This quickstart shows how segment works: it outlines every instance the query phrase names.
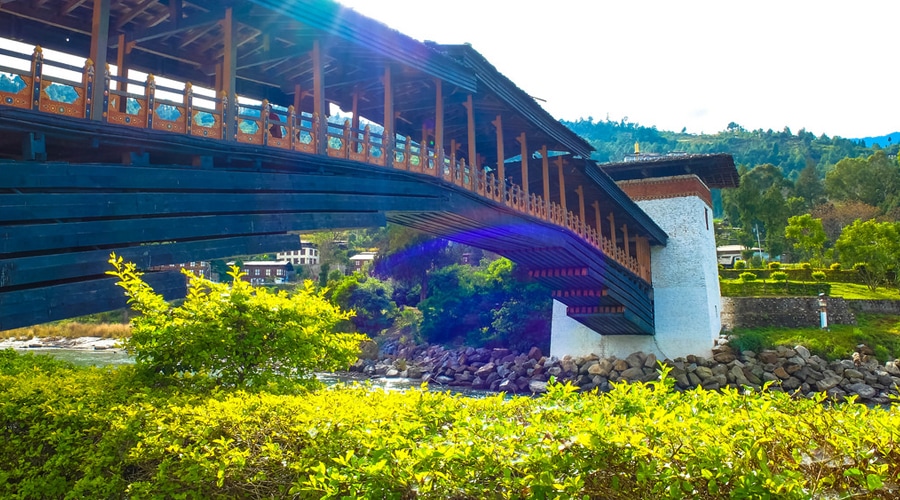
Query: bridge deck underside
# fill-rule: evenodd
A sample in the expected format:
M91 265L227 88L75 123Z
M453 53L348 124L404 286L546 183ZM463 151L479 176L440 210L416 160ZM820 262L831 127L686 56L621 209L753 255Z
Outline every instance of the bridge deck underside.
M454 212L421 212L387 213L388 220L505 256L528 270L530 275L552 290L554 298L568 305L568 315L599 333L609 335L653 333L653 308L649 285L569 232L562 229L483 207L467 206L470 202L453 197Z
M16 157L31 134L45 135L48 162L0 160L0 330L124 307L122 291L105 274L109 254L113 251L143 268L241 255L267 253L296 248L298 237L288 232L380 226L388 220L507 256L554 290L554 297L570 306L569 315L603 334L648 334L654 332L650 285L567 230L510 210L496 202L478 198L441 179L393 169L380 169L343 159L268 150L242 144L209 144L207 140L130 129L71 119L0 109L0 157ZM151 278L168 297L184 294L184 279L174 272Z

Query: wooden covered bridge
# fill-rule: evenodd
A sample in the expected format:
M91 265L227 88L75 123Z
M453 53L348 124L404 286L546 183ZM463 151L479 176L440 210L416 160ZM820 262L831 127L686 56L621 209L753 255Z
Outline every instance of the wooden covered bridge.
M297 245L291 231L378 226L394 222L507 256L549 286L572 318L603 334L654 334L654 314L650 267L650 246L665 245L668 236L589 158L592 147L558 122L470 46L422 43L332 2L315 0L2 0L0 8L0 330L121 307L122 294L104 274L111 251L144 267L282 250ZM185 289L181 275L151 274L147 281L174 296Z

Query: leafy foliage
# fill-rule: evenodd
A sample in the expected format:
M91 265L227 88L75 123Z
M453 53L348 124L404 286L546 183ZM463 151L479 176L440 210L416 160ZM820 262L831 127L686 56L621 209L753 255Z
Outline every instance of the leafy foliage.
M188 392L171 386L150 387L130 369L104 370L47 366L5 350L0 357L0 495L6 498L286 498L784 498L893 497L900 472L900 449L895 438L900 416L896 405L886 409L854 404L822 404L822 399L793 399L783 392L745 393L733 390L675 392L664 367L661 381L618 385L608 394L578 394L572 385L550 384L546 396L472 399L424 390L386 392L365 387L336 387L295 396L237 391Z
M423 314L422 335L429 342L446 343L466 338L466 344L475 346L508 347L524 350L536 345L543 350L549 349L549 330L552 305L549 291L538 283L530 280L507 259L499 259L478 267L455 265L431 272L431 292L428 298L418 305Z
M356 359L359 344L366 336L334 332L336 325L352 316L329 302L308 281L291 296L284 291L273 293L242 280L237 268L232 269L233 284L214 283L185 272L191 278L187 297L179 307L169 304L144 281L134 265L112 254L110 262L115 269L107 273L118 278L132 308L140 314L131 319L132 336L124 342L126 349L134 356L139 367L149 372L170 375L189 373L209 376L223 385L262 387L269 383L284 383L289 380L313 381L313 370L333 370L346 367Z
M820 263L823 248L827 238L821 220L813 218L810 214L805 214L788 218L788 223L785 229L785 236L792 244L794 249L798 251L799 260L811 260L816 263Z
M392 298L392 288L389 282L383 281L357 273L344 277L341 281L334 284L332 289L329 293L332 301L345 310L353 311L354 315L350 320L357 331L372 336L391 326L398 314L398 309Z
M865 279L866 283L873 291L887 279L888 272L897 268L900 263L900 233L896 223L857 220L843 231L835 246L840 253L841 259L847 264L855 265L861 276Z

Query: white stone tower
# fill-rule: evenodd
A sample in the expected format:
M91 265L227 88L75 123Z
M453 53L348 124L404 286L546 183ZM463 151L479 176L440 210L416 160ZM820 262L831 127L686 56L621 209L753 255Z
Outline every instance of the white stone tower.
M654 308L655 335L600 335L567 316L565 304L554 302L551 342L551 356L582 355L593 353L603 357L610 356L624 357L636 351L655 354L659 359L680 357L690 354L708 356L721 329L721 307L710 187L724 188L737 186L738 177L731 155L688 155L642 158L635 153L635 160L601 166L655 223L669 235L666 246L656 246L651 249L651 262Z

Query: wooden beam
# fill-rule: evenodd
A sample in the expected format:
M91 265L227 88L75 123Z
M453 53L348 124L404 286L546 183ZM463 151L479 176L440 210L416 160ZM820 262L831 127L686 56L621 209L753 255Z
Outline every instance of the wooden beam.
M559 191L560 197L560 204L563 214L564 218L567 217L568 212L567 208L566 199L566 195L565 182L563 170L564 165L564 161L562 156L558 156L556 162L558 170Z
M382 81L384 90L384 129L382 143L385 156L385 166L389 167L393 166L394 156L395 125L396 117L394 107L394 92L391 68L387 63L385 67Z
M602 225L601 223L602 219L599 205L599 201L595 200L592 204L594 210L596 231L599 238L603 238L602 231Z
M114 31L122 31L125 25L147 10L151 5L155 4L159 0L143 0L143 1L117 20Z
M463 104L467 111L468 151L468 157L467 159L470 167L477 168L481 165L478 160L475 140L475 123L473 101L472 94L468 94L466 100Z
M579 214L581 227L583 232L585 224L585 214L584 191L582 185L578 185L575 191L578 197L579 203Z
M99 121L103 119L104 110L102 104L104 100L105 85L101 76L106 67L109 30L110 6L110 0L93 0L93 7L90 58L93 62L95 79L90 98L91 102L91 120Z
M64 6L60 8L59 13L60 16L65 16L69 14L88 0L69 0ZM7 3L9 2L3 1L2 3Z
M526 135L523 131L517 138L517 140L520 144L521 148L520 150L521 164L522 188L527 206L529 195L528 163L528 149L527 144Z
M548 216L550 211L550 194L549 171L549 159L547 156L547 146L543 145L541 149L543 184L543 190L544 202Z
M175 26L180 26L183 20L183 0L169 0L169 15L168 17L171 23L174 23Z
M435 78L435 128L434 132L435 140L435 147L436 161L439 166L441 171L443 170L444 160L444 103L442 85L442 80ZM455 165L451 165L451 169L455 168Z
M235 88L236 76L236 43L237 24L233 18L233 7L226 7L225 16L221 21L223 34L223 42L224 52L222 60L222 90L227 99L227 104L225 108L226 118L224 122L226 134L225 140L234 140L237 126L235 119L237 109Z
M497 147L497 166L500 190L501 203L506 203L506 189L505 166L505 157L503 135L502 115L498 114L492 124L496 127Z
M613 212L610 212L607 218L609 220L610 234L610 240L614 249L617 245L617 241L615 222L615 217ZM611 256L614 257L616 256Z
M318 129L316 133L316 151L320 154L326 154L327 150L327 129L326 110L327 106L324 93L324 68L321 45L318 39L313 42L311 54L313 74L313 111L316 121L314 125Z
M630 250L630 244L629 237L628 228L627 224L623 224L621 229L623 233L624 247L626 257L630 258L631 255Z
M118 37L119 42L117 47L116 70L116 75L120 78L126 78L128 72L126 65L127 45L125 42L125 34L119 34ZM116 89L123 92L127 92L128 85L127 81L116 83ZM120 103L119 110L124 113L127 99L122 98Z
M197 15L175 22L170 21L166 23L145 29L133 30L127 34L127 40L141 43L160 38L171 36L183 32L199 28L203 28L199 33L194 35L186 42L182 42L181 46L182 48L191 43L204 34L222 20L223 16L222 11L215 11L201 15ZM213 42L212 45L214 45L219 42ZM206 51L211 47L207 46Z

